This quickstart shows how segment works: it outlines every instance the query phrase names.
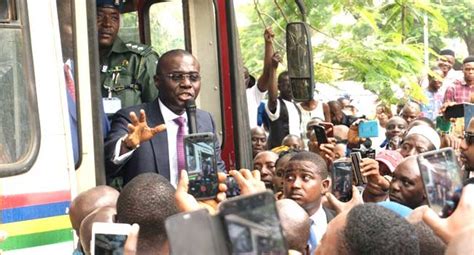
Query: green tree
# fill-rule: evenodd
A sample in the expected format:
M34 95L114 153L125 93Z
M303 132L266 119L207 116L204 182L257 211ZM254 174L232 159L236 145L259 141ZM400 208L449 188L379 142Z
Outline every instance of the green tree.
M442 2L442 13L446 19L448 23L449 27L448 35L452 37L458 37L464 40L467 46L469 54L474 54L474 27L473 23L474 17L474 1L470 0L447 0Z

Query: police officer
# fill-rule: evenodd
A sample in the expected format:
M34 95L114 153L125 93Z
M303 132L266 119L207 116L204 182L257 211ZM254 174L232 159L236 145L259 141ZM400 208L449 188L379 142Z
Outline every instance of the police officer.
M155 86L153 77L155 75L158 56L151 46L130 42L125 43L117 36L120 25L120 11L123 7L125 0L97 0L97 20L98 36L100 59L100 74L102 90L102 95L104 99L104 109L107 114L113 114L119 109L152 101L157 97L158 92Z

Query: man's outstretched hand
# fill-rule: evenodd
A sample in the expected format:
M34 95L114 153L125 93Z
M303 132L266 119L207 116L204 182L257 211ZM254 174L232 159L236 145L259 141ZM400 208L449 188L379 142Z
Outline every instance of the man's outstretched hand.
M163 124L150 128L147 123L146 114L142 108L140 111L140 115L138 118L134 112L130 112L130 116L131 122L127 127L128 129L128 133L127 137L123 141L122 146L122 150L129 151L135 149L142 143L151 139L156 134L165 130L166 126Z

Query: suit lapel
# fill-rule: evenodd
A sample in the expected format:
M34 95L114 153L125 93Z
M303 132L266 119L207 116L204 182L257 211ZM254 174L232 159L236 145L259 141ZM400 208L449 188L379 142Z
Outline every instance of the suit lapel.
M156 168L159 174L170 180L169 159L167 132L163 131L155 135L150 141L153 152L155 163ZM148 123L149 127L154 127L157 125L164 124L163 117L159 106L158 99L154 99L153 103L147 104L146 110Z

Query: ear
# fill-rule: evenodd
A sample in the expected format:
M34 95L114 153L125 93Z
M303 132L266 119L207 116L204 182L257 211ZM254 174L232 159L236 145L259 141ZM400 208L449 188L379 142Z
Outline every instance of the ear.
M159 91L160 81L161 83L159 75L157 73L154 77L155 88L156 87Z
M325 178L327 179L322 180L321 185L321 194L324 194L328 192L331 184L331 180L329 178Z

